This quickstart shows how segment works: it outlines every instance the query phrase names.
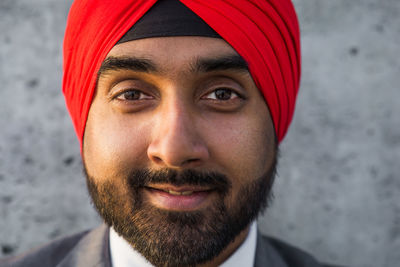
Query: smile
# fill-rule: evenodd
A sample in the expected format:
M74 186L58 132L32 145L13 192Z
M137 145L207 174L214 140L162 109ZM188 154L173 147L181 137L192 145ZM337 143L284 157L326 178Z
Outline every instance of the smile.
M169 194L178 196L179 195L187 196L193 194L194 191L185 191L181 192L170 190L161 190L168 193L169 193Z
M207 205L207 204L215 193L215 190L207 188L195 186L189 186L177 187L170 185L152 185L145 187L145 194L149 201L155 206L162 209L180 211L186 211L197 210Z

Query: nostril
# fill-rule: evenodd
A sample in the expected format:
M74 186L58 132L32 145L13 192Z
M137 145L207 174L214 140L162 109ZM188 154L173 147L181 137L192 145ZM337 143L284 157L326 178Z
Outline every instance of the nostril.
M152 156L153 161L157 163L161 163L162 161L162 159L160 157L156 156Z
M154 164L161 166L169 167L174 168L179 168L185 166L199 166L203 162L207 160L208 156L208 151L206 146L202 144L193 144L192 140L186 140L179 136L174 136L174 139L170 136L167 137L163 136L164 139L160 141L160 140L153 141L147 148L147 158ZM184 138L188 139L186 135Z

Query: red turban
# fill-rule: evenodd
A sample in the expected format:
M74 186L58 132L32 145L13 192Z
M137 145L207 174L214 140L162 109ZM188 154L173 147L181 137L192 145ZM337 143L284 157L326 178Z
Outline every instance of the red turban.
M262 93L268 105L279 141L283 140L293 116L296 98L299 86L301 63L299 26L294 8L290 0L181 0L181 2L199 16L239 53L248 62L250 72L257 86ZM96 86L97 72L108 53L119 40L150 8L157 0L75 0L71 7L67 23L64 42L64 65L63 90L68 108L77 134L81 144L83 139L86 121Z

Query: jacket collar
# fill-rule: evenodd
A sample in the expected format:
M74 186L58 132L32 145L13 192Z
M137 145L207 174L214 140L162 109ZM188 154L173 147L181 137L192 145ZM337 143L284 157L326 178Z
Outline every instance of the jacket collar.
M91 231L81 239L78 243L56 267L69 267L73 266L78 267L111 267L110 253L109 248L109 229L105 224Z
M257 241L255 259L254 267L266 267L264 266L273 267L289 267L284 261L277 251L276 251L274 247L273 248L266 237L264 237L258 230L257 237Z

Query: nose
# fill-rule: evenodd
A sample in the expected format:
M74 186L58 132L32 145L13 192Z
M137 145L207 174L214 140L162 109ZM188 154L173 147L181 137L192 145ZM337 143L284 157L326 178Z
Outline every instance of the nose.
M165 104L156 111L156 116L152 131L152 138L147 150L148 158L155 164L160 167L173 168L177 169L198 166L206 161L209 156L209 152L206 143L205 143L199 130L200 125L196 125L196 116L187 105L178 101L174 101Z

